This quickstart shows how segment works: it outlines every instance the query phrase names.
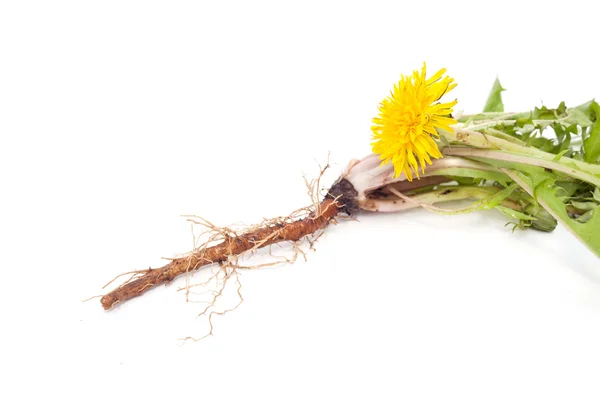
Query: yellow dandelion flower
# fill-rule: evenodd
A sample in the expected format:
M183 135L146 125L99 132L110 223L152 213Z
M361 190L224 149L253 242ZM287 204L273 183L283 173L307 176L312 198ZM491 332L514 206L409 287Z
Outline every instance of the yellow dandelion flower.
M457 104L457 100L445 103L439 103L440 98L456 86L453 79L444 75L447 70L441 69L430 78L426 79L426 64L424 63L420 73L415 70L411 76L401 75L400 81L394 87L392 92L379 106L379 116L373 119L372 129L373 133L372 148L373 152L379 154L383 165L392 161L396 177L400 176L403 171L410 182L414 173L419 178L419 164L423 172L426 164L431 165L431 157L438 158L442 157L434 138L439 138L436 128L451 130L450 126L458 121L451 118L452 108Z

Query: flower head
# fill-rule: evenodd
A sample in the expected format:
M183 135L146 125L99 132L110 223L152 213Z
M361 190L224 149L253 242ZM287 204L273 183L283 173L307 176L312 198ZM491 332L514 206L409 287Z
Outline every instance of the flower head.
M425 62L420 72L414 71L412 76L401 75L400 81L395 85L392 92L379 106L379 116L373 119L372 129L373 133L372 148L373 152L379 154L383 165L392 162L396 178L404 172L408 180L412 180L413 173L419 178L419 163L423 172L426 164L431 164L431 157L436 158L443 157L433 138L439 138L436 128L451 130L450 125L457 123L451 116L453 106L457 104L456 100L445 103L440 103L440 98L456 86L453 79L444 75L447 70L441 69L430 78L426 79L426 65Z

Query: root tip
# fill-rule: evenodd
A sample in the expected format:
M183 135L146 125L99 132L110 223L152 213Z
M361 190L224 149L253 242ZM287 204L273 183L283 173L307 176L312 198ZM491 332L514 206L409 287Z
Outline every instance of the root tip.
M113 307L114 301L108 296L103 296L100 300L100 302L104 310L108 310Z

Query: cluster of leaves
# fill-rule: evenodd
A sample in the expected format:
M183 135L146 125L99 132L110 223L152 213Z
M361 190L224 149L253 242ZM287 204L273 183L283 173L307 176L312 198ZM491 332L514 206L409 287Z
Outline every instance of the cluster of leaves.
M569 108L562 101L557 108L537 107L530 112L507 115L503 121L510 122L497 124L494 129L501 131L519 140L528 146L535 147L543 151L595 164L600 163L600 114L600 106L594 99L577 107ZM497 78L485 106L482 116L489 112L504 112L504 106L502 100L501 93L504 89Z
M519 221L519 226L547 230L555 228L549 220L558 219L595 253L600 257L600 166L600 105L594 100L570 109L563 101L557 108L540 107L524 113L505 113L501 94L504 89L496 79L486 103L483 113L461 119L465 128L501 139L506 146L500 145L495 151L505 153L503 157L479 157L475 159L495 169L493 176L486 172L485 180L470 183L500 185L507 188L519 185L504 198L519 203L521 211L499 209ZM467 146L477 147L476 143L466 143ZM458 185L466 183L458 179Z

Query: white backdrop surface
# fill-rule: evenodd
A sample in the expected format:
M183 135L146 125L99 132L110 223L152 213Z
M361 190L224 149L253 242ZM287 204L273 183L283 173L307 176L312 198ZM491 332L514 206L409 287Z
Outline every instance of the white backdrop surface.
M445 66L459 84L453 93L464 112L479 112L497 75L508 90L504 95L506 109L518 111L541 105L578 104L600 95L597 61L597 18L589 2L359 2L7 1L0 4L0 118L2 315L3 398L209 398L536 399L597 399L600 395L600 261L560 226L554 233L510 231L503 216L493 211L446 217L419 210L391 215L362 214L328 229L304 262L242 273L244 303L234 312L215 319L215 335L197 343L178 341L180 337L205 335L208 321L197 316L204 306L184 301L183 278L105 313L96 299L82 304L81 300L102 293L102 285L120 272L164 265L164 259L191 249L192 237L182 214L199 214L217 224L252 223L308 205L303 175L313 178L330 153L331 169L324 182L330 185L349 160L369 154L371 118L401 73L409 73L426 61L431 71Z

